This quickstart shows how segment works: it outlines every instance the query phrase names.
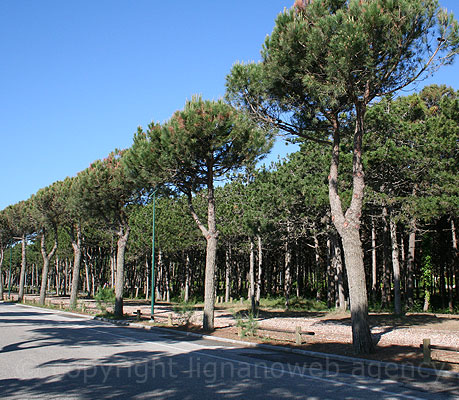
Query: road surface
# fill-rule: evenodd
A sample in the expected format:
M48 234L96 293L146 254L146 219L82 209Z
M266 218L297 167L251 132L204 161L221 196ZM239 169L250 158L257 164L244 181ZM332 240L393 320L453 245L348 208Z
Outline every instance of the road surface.
M459 398L458 382L452 379L440 378L398 369L394 364L383 367L379 363L369 367L359 363L344 363L329 359L309 357L257 348L245 348L238 345L185 336L156 328L150 331L120 327L63 312L46 310L9 303L0 303L0 399L239 399L452 399Z

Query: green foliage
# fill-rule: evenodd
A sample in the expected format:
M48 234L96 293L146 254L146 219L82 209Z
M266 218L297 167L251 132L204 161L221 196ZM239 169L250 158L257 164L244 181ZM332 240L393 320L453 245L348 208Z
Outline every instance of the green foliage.
M266 140L267 133L259 129L246 117L222 101L206 101L197 96L186 102L184 110L176 112L169 121L162 125L151 123L146 131L140 128L134 138L134 143L127 155L125 163L131 174L146 188L152 188L161 183L169 183L185 193L199 190L207 186L211 176L216 179L244 166L253 163L267 151L271 143Z
M395 99L385 98L369 109L367 116L367 133L364 159L366 170L368 202L378 205L388 205L397 212L399 220L420 219L428 222L446 214L455 213L459 204L459 179L457 172L459 165L459 149L457 139L459 132L459 108L458 93L445 86L432 85L423 89L420 93Z
M100 310L104 313L107 311L107 307L109 306L113 306L115 302L115 293L113 289L108 287L103 287L105 288L100 287L97 291L95 298L97 304Z
M237 313L234 315L236 320L236 326L241 329L241 337L250 336L254 336L257 334L258 322L258 315L254 315L251 311L246 313Z
M112 229L117 229L122 225L127 224L128 205L132 203L137 199L136 194L136 187L133 180L126 174L122 164L123 151L116 150L103 160L98 160L91 164L90 167L79 173L74 189L77 197L76 201L80 202L87 214L93 218L97 219Z

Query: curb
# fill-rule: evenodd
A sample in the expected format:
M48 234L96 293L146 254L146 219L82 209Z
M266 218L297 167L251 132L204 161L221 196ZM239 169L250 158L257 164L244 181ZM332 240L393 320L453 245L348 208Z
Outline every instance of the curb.
M86 314L81 314L69 311L62 310L56 309L51 309L44 307L40 307L32 305L20 303L16 303L14 304L23 307L27 307L41 310L46 311L50 311L58 313L67 314L81 318L81 319L90 320L91 320L95 318L91 316Z
M129 323L129 322L98 317L92 318L98 320L122 326L138 328L146 330L160 330L181 335L194 337L221 342L236 344L242 347L251 347L269 350L296 354L325 359L330 359L345 362L363 364L369 366L375 366L396 368L402 371L420 372L437 377L450 377L459 379L459 373L450 371L446 371L423 367L417 367L412 365L392 362L387 362L375 360L318 352L281 346L277 346L243 341L197 333L177 330L164 327L150 326L137 323Z
M368 359L318 352L281 346L277 346L243 341L198 333L193 332L181 331L164 327L152 326L120 320L115 320L101 317L84 315L66 311L43 308L25 304L18 304L18 305L37 309L53 311L59 313L68 314L89 320L94 320L108 323L122 327L130 327L138 329L150 330L160 330L165 331L179 335L199 338L221 342L236 344L242 347L251 347L287 353L292 353L307 356L353 363L358 363L370 366L393 367L395 366L402 371L420 372L438 377L450 377L459 379L459 373L450 371L446 371L423 367L416 367L412 365L390 362L386 362Z

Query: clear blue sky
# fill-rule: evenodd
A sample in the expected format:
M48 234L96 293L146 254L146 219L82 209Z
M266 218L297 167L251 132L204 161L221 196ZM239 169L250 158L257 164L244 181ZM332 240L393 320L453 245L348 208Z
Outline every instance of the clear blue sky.
M217 0L175 1L143 0L0 0L0 92L1 182L0 209L27 198L39 189L85 169L94 160L105 157L112 149L129 147L138 125L146 126L150 121L165 121L194 94L201 94L208 99L217 99L224 94L225 77L235 61L258 61L264 37L272 31L276 15L286 7L290 7L294 1L268 0L261 1L241 0L221 1ZM444 83L459 90L459 68L457 63L440 71L428 83ZM440 0L441 4L459 16L459 2L455 0ZM283 156L291 147L276 145L271 157Z

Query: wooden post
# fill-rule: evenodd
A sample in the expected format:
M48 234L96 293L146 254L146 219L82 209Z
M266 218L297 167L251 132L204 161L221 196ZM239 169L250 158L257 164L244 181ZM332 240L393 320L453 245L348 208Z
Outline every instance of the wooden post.
M240 325L238 328L238 334L239 338L242 338L243 336L242 328Z
M240 304L243 304L243 297L241 297L240 300Z
M139 321L141 320L141 311L139 308L136 312L136 320Z
M423 355L424 357L423 362L427 364L430 364L431 362L431 354L430 343L431 343L430 339L423 339Z
M170 314L168 314L168 325L172 326L172 315Z
M300 326L296 326L295 329L295 341L296 345L300 345L302 344L301 333L301 328Z

